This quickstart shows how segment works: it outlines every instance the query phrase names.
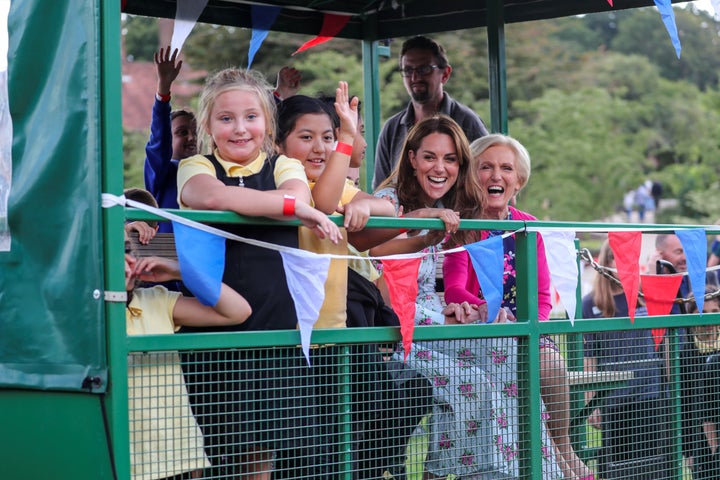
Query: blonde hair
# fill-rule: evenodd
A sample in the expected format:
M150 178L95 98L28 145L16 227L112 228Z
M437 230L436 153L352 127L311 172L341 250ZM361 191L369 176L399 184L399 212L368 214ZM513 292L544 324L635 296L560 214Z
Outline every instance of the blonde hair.
M198 151L210 153L217 147L208 132L210 123L210 114L218 96L226 92L236 90L250 92L256 95L266 118L265 119L267 131L261 148L269 157L275 153L274 138L276 130L276 105L271 93L272 88L261 74L253 70L246 70L234 68L229 68L219 71L208 77L199 99L198 120L198 130L200 142Z
M464 219L480 218L486 203L485 193L480 182L478 168L479 158L485 151L494 146L506 146L514 152L515 158L515 166L518 176L520 190L526 185L529 179L531 168L530 158L527 149L517 140L507 135L499 134L489 134L473 141L470 145L470 163L464 182L464 188L459 189L454 209L460 213L460 217ZM459 230L452 237L454 244L461 245L472 243L478 240L479 232L475 230Z

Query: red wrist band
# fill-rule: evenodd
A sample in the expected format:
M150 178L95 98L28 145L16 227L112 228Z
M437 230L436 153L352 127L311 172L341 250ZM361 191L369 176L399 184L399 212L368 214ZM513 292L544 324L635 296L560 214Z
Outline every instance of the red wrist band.
M401 228L403 229L400 229L400 232L401 234L409 232L409 229L405 228Z
M283 207L282 216L295 216L295 207L296 197L289 195L284 195Z
M275 91L274 89L273 94L278 100L282 100L280 93L276 90Z
M170 101L171 97L170 93L169 93L166 95L161 94L158 92L156 93L156 97L159 101L163 102L167 102Z
M353 146L349 144L338 142L335 151L349 156L352 154L353 150Z

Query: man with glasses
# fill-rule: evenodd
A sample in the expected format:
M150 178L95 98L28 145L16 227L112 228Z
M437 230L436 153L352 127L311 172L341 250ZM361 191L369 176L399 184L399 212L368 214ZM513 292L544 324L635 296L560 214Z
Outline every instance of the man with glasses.
M399 64L403 81L411 99L406 109L394 115L385 123L379 137L376 152L373 189L389 176L399 157L406 136L410 128L416 123L438 113L446 114L455 120L462 128L470 141L487 134L487 129L478 115L468 107L452 99L443 89L443 85L449 80L452 70L444 48L434 40L423 36L416 36L404 42L401 49Z

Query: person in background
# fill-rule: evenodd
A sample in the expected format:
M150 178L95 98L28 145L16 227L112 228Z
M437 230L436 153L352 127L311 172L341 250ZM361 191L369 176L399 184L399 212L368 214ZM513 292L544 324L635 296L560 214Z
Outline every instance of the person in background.
M662 352L656 350L651 329L596 332L583 334L584 371L632 371L633 376L624 387L612 391L599 409L595 410L588 419L589 425L602 429L602 446L600 450L599 465L600 476L614 478L623 471L629 471L632 461L643 462L656 478L670 478L672 471L670 452L670 442L667 434L670 418L668 414L668 394L663 381L665 367ZM582 318L612 318L628 316L628 306L625 294L617 276L615 258L608 241L604 240L599 253L598 264L611 270L612 279L598 273L595 277L593 291L584 297L582 303ZM635 316L646 316L647 312L642 298L638 298ZM587 401L591 399L595 392L588 392Z
M516 220L537 220L533 216L509 205L510 201L528 182L531 169L529 155L525 147L512 137L499 134L491 134L475 140L470 144L471 160L464 186L459 192L455 205L462 218L471 219ZM547 421L550 436L558 453L558 462L566 478L593 479L592 473L574 451L569 438L569 388L565 361L554 341L546 334L540 337L540 361L541 393L549 414ZM446 253L443 264L443 273L445 281L445 297L447 302L468 303L479 308L487 308L477 276L467 251ZM515 235L503 237L504 265L502 307L508 309L512 318L516 318L516 262ZM537 296L539 321L548 320L551 309L550 276L542 236L537 234ZM504 231L463 230L452 236L455 245L467 245L493 236L502 235Z
M364 140L356 134L358 120L357 97L349 98L346 82L340 82L332 105L323 98L296 95L278 104L278 134L276 140L279 153L302 161L310 184L315 205L327 213L343 212L349 243L360 243L369 216L395 216L395 209L389 202L361 191L345 179L348 167L355 157L356 145L361 149L365 148ZM420 394L420 389L396 388L377 344L360 344L348 347L353 358L350 382L353 398L351 411L354 437L357 447L356 479L382 478L386 471L395 476L404 473L403 454L407 439L420 419L414 415L415 409L407 405ZM399 326L399 321L392 311L386 307L375 284L348 267L349 260L332 258L325 286L325 301L313 329L367 326ZM323 437L329 439L328 456L326 475L338 475L340 463L337 448L340 429L335 412L339 411L340 385L335 382L338 377L337 361L344 347L328 346L312 352L314 369L320 369L328 388L323 398ZM328 250L327 241L318 242L302 231L299 246L318 253L333 253L348 255L348 243L341 242L336 250ZM371 265L371 261L358 259L357 264ZM336 127L331 110L338 119ZM420 382L415 379L411 384L416 387Z
M715 235L709 249L710 252L707 263L707 267L714 267L720 265L720 235ZM715 222L716 226L720 225L720 220ZM716 284L718 283L716 279Z
M128 234L132 231L136 231L138 236L138 241L142 244L147 245L155 236L159 227L159 222L153 220L149 221L133 221L125 223L125 230ZM139 188L129 188L124 190L123 194L126 199L133 200L153 207L158 208L157 202L150 192Z
M196 119L191 111L183 109L172 111L170 105L172 85L179 73L183 63L178 57L178 50L171 51L169 46L154 53L158 81L152 113L149 138L145 148L146 154L144 165L145 188L152 194L160 208L177 209L177 173L179 160L197 154ZM172 222L161 222L159 232L172 232Z
M689 328L688 342L681 347L680 362L683 452L693 473L693 480L705 480L716 479L720 470L719 434L720 416L720 325L703 325ZM720 300L716 297L704 299L703 313L720 313ZM697 304L693 301L688 306L688 313L698 313ZM714 288L708 287L705 295L714 293Z
M184 159L178 169L178 200L182 209L231 211L247 216L298 220L318 237L337 243L342 238L339 229L326 215L313 207L304 167L300 161L276 154L273 139L276 133L276 106L270 87L260 74L251 70L228 68L209 76L200 96L198 122L202 138L201 144L208 153ZM321 478L323 469L318 456L320 440L313 432L317 420L314 381L300 348L287 348L276 351L261 349L241 349L220 360L210 352L196 364L210 363L222 374L237 381L212 382L202 370L195 372L199 391L190 393L195 411L206 409L198 419L205 435L214 442L206 447L211 462L221 470L217 475L251 474L263 478ZM298 320L280 252L242 242L227 241L223 281L248 299L254 313L242 324L224 329L241 331L297 329ZM298 248L298 227L280 225L219 224L218 228L240 236L292 248Z
M678 236L674 234L658 234L655 239L656 251L650 255L647 270L651 274L687 273L687 261L684 248ZM689 295L691 290L688 276L684 275L679 289L678 296L685 298ZM683 307L676 303L672 306L671 314L685 313Z
M399 66L405 87L410 97L410 101L406 109L390 117L384 125L379 135L376 152L374 175L372 185L375 190L387 178L399 160L403 143L411 127L426 118L439 114L447 115L460 125L468 140L471 141L488 133L484 123L474 111L450 97L443 88L450 78L452 71L445 49L437 42L425 36L416 36L404 41L400 52Z
M203 437L191 410L177 351L131 354L128 359L128 398L129 402L131 475L133 479L175 479L185 474L184 478L201 478L203 469L210 465L203 451ZM172 334L183 325L193 326L232 325L242 324L251 314L251 307L241 295L223 283L217 303L212 307L203 305L195 298L189 298L158 285L148 288L135 288L138 281L154 283L181 279L177 261L156 257L137 258L133 252L128 234L125 232L125 284L128 297L126 312L127 335Z

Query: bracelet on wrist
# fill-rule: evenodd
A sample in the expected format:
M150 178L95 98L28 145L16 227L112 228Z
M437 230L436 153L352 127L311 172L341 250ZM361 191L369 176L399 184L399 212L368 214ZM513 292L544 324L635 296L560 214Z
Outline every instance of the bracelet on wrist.
M346 155L351 156L353 151L353 146L349 144L341 142L338 142L335 151Z
M281 101L282 99L281 95L280 94L276 89L275 91L274 89L273 94L276 99Z
M156 94L156 99L159 101L164 102L168 102L170 101L171 97L170 93L166 94L162 94L158 92Z
M290 195L284 195L282 215L285 216L294 216L295 212L296 198Z

